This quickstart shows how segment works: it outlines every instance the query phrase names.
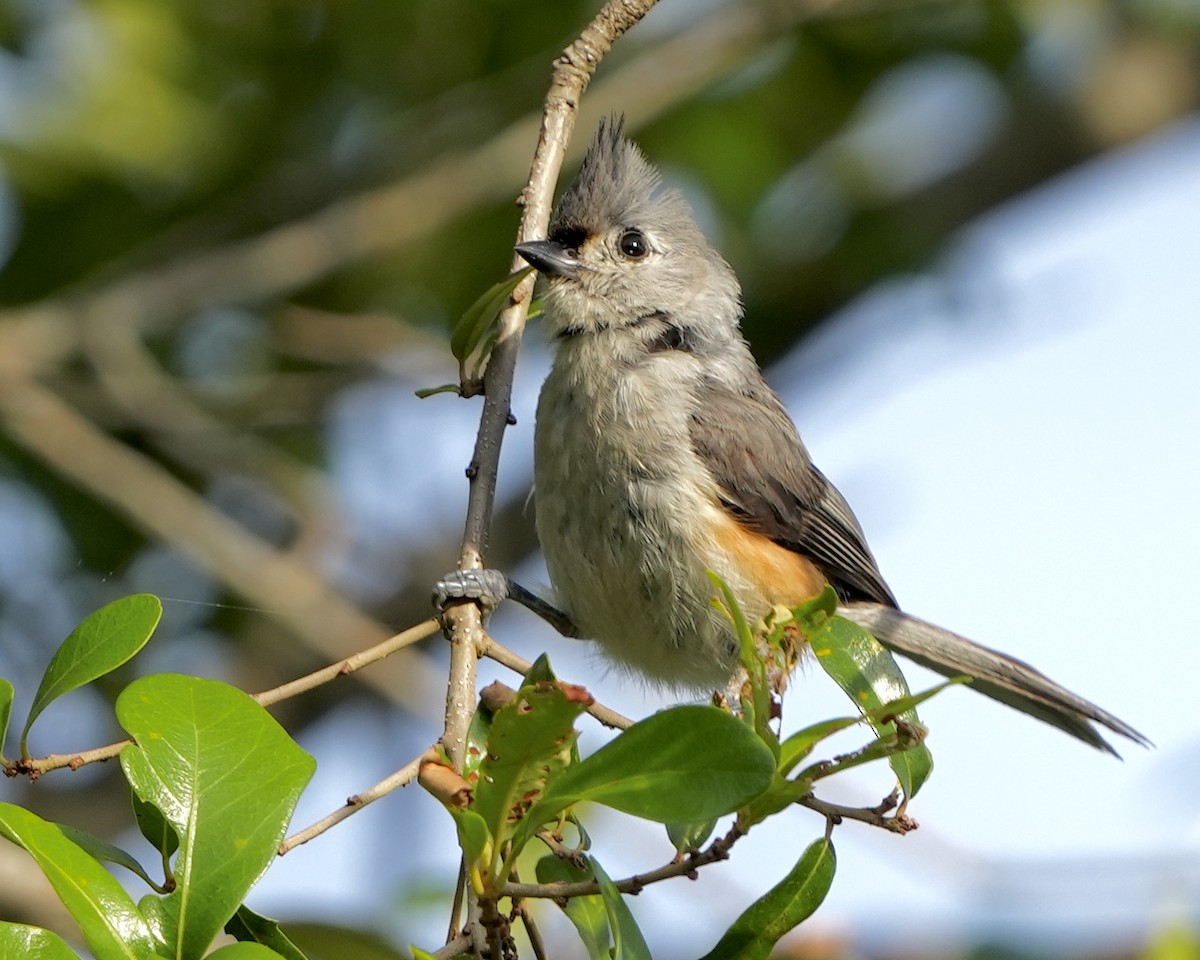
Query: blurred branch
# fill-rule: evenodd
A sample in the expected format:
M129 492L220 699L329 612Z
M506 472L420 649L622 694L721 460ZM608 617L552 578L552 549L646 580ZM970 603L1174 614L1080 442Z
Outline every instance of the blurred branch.
M265 481L287 501L300 519L308 524L327 515L332 500L322 473L248 433L236 431L190 398L177 380L164 372L126 316L94 313L83 329L84 347L99 380L110 397L124 412L145 428L166 451L205 477L223 471L249 474Z
M508 196L541 118L530 113L475 149L441 155L424 169L387 186L339 200L316 213L227 246L196 253L75 296L0 312L0 374L39 372L60 364L81 348L82 329L96 316L124 317L146 335L201 306L222 303L254 303L288 295L366 257L408 244L482 205ZM659 43L648 45L596 87L589 101L586 119L612 111L625 111L632 127L723 77L789 26L838 6L843 0L784 0L778 3L734 5Z
M387 640L393 633L351 604L313 571L239 527L153 461L114 440L48 390L31 381L7 379L0 385L0 419L12 440L93 495L111 505L139 529L172 544L213 572L231 591L264 608L264 614L276 620L329 659L342 659ZM416 711L426 711L439 684L422 655L407 649L388 661L387 669L367 673L367 682L387 697Z

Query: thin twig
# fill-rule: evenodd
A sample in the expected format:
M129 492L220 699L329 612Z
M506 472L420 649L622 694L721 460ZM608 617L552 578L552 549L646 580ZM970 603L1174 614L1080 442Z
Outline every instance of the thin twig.
M417 778L422 764L431 757L430 750L409 762L387 778L365 791L349 797L344 805L310 826L288 837L281 845L278 851L278 856L283 856L296 847L305 843L361 810L366 806L395 790L407 785Z
M609 0L576 41L566 48L556 62L528 182L521 194L523 213L517 236L518 243L544 236L549 222L554 188L574 122L577 104L597 66L614 41L651 9L655 0ZM533 284L532 276L515 289L508 307L500 314L498 338L483 378L485 397L473 456L467 472L470 481L460 569L481 568L491 524L501 444L509 421L513 375ZM482 613L476 604L460 604L445 611L446 632L452 648L443 742L452 759L461 764L466 732L474 705L474 674L478 645L483 637ZM513 270L523 266L519 257L513 253Z
M308 691L341 676L348 675L436 632L440 623L435 619L431 619L391 637L385 641L350 657L280 686L252 695L259 704L265 707ZM52 754L41 758L14 761L3 771L9 776L28 775L35 779L46 772L67 767L76 770L87 764L111 759L133 741L127 739L104 746L70 754Z
M84 751L67 754L51 754L41 758L17 759L4 768L4 773L8 776L28 775L34 781L43 774L58 769L69 768L75 771L90 763L107 761L117 756L123 748L129 745L134 741L127 739L121 741Z
M615 882L616 888L622 893L636 895L648 885L684 875L694 879L698 869L709 864L727 859L731 848L743 834L735 824L725 836L715 840L704 850L688 855L684 858L643 874L638 874ZM541 883L539 884L509 883L503 888L502 895L517 898L547 898L565 901L570 898L600 894L600 884L595 881Z
M837 823L847 819L858 821L895 833L903 835L917 829L919 825L914 819L903 813L892 816L885 815L896 807L897 799L895 793L886 798L877 806L870 808L860 808L845 806L821 800L810 793L798 799L796 803L824 815L832 823Z
M468 881L467 864L465 856L461 856L458 875L451 911L446 940L448 944L454 940L459 930L459 918Z
M544 237L548 227L554 188L574 122L576 107L591 76L614 41L653 7L654 0L609 0L580 36L556 61L528 181L519 199L524 209L516 239L517 243ZM534 283L532 275L515 290L508 306L498 317L498 337L484 375L484 401L474 450L467 474L469 480L468 503L459 565L460 569L482 568L492 519L501 446L511 415L510 403L516 361ZM479 604L458 604L444 613L445 633L452 646L442 742L448 754L461 771L465 756L466 735L475 703L476 662L484 641L483 616ZM468 890L468 927L476 955L482 955L485 946L481 924L489 922L496 903L483 903ZM499 942L489 943L494 960L499 960ZM512 261L513 270L524 266L515 252ZM489 939L495 940L498 930L488 929Z
M305 676L252 696L260 705L267 706L308 691L342 676L349 675L437 632L440 626L438 618L430 619L399 633L376 645Z
M532 663L497 642L490 634L485 633L480 654L522 675L528 673ZM597 702L593 702L586 711L602 724L612 729L624 730L633 725L635 721Z
M529 908L522 902L517 899L514 903L514 912L521 920L527 934L536 960L548 960L545 944L535 923Z

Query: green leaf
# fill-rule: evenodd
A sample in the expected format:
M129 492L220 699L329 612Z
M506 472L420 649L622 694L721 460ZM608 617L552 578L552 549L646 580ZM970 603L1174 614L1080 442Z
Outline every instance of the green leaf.
M796 732L787 738L781 746L781 753L779 763L779 772L786 775L813 750L816 744L830 736L863 722L863 717L849 717L828 720L819 722Z
M702 821L689 823L679 822L670 822L666 824L668 836L678 854L684 854L699 850L711 835L718 821L715 817Z
M198 957L238 908L247 892L274 858L299 795L316 766L266 711L244 692L215 681L169 674L140 678L124 690L116 702L117 717L136 742L122 751L121 762L127 778L140 799L157 807L179 836L180 847L174 871L177 887L169 896L144 898L140 905L175 956Z
M492 839L486 821L472 809L448 809L457 826L460 845L466 860L469 864L481 862Z
M821 905L831 886L836 866L834 848L827 838L815 842L806 849L798 862L783 880L741 914L710 953L702 960L766 960L779 939L806 919Z
M260 944L251 942L240 942L233 944L228 944L208 955L207 960L279 960L281 955L273 950Z
M552 682L558 679L554 673L547 654L543 653L533 662L524 677L523 683L527 685L542 682Z
M742 704L743 715L746 721L751 724L764 742L775 752L778 748L778 738L769 725L771 714L771 692L768 681L766 666L749 625L733 591L714 571L708 571L708 576L721 594L723 602L714 600L714 604L730 618L739 641L739 659L749 681L751 693L750 701Z
M919 693L889 701L869 713L869 719L882 720L895 716L901 716L914 710L918 706L949 687L956 685L970 683L973 679L964 675L945 680Z
M3 746L7 735L14 695L14 688L10 681L4 678L0 678L0 765L6 765L8 761L3 754Z
M154 943L149 926L129 896L111 874L67 836L58 825L43 820L24 808L0 802L0 834L31 854L80 928L85 941L97 960L143 960L154 955Z
M485 754L480 763L472 810L485 820L490 836L496 840L496 852L544 789L547 781L566 766L575 737L574 721L586 708L588 700L578 695L578 690L556 682L540 682L520 688L513 700L498 710L493 716ZM517 850L544 821L532 825L516 845ZM559 811L560 807L548 813L546 820Z
M611 955L614 960L652 960L648 946L632 914L619 891L597 861L589 856L588 860L601 889L601 893L614 943Z
M305 922L288 922L289 938L312 960L411 960L409 952L396 949L380 935L329 923ZM440 895L436 900L441 905L442 899Z
M148 874L136 859L126 851L106 841L68 825L59 825L59 828L65 836L98 861L112 863L123 867L136 875L153 888L158 889L158 885Z
M882 739L895 733L895 724L880 722L880 717L889 712L886 704L910 696L909 688L892 654L861 627L837 616L827 617L820 613L799 620L820 665L842 688ZM887 757L907 799L915 796L932 771L932 755L922 743ZM920 722L915 710L910 708L897 714L902 721L917 726Z
M461 389L459 383L449 383L429 388L422 388L414 391L416 396L421 399L425 399L429 397L443 393L458 393Z
M414 960L437 960L437 958L431 953L415 946L409 946Z
M633 725L589 757L570 767L551 783L527 821L540 824L572 803L585 800L597 802L633 815L660 822L701 821L727 814L742 806L770 785L776 765L771 751L753 731L735 717L712 706L685 705L664 710Z
M29 730L40 713L55 699L92 681L124 664L142 648L153 633L161 617L162 607L158 598L148 594L135 594L112 602L89 615L64 641L45 670L20 738L21 757L28 758L27 741Z
M79 960L78 956L56 933L40 928L26 925L0 921L0 957L24 960Z
M450 345L452 354L462 365L484 338L500 312L518 285L533 272L533 267L526 267L511 274L488 289L466 310L455 326L451 336Z
M134 793L130 793L135 819L141 832L145 838L159 853L165 868L170 858L178 848L179 844L178 834L166 820L160 810L152 804L144 801Z
M574 897L559 905L576 930L587 952L589 960L610 960L610 951L611 938L608 913L604 898L599 894ZM538 883L570 883L592 881L597 878L589 865L585 867L577 866L552 854L538 861L535 868Z
M277 921L260 915L251 910L243 904L225 926L225 931L239 941L257 943L267 947L288 960L307 960L306 955L285 935Z

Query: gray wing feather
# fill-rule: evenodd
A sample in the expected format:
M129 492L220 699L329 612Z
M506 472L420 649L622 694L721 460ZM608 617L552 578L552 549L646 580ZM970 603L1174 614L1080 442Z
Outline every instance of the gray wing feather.
M1087 700L1072 693L1027 664L899 611L865 542L864 533L843 497L813 465L781 402L761 380L736 391L710 380L701 390L691 420L691 443L718 485L723 503L749 528L815 561L844 600L838 612L868 630L889 648L945 676L971 676L973 689L1054 726L1093 746L1116 754L1093 726L1093 722L1145 746L1150 742L1131 726Z
M796 430L779 400L765 383L752 384L738 392L714 381L706 381L698 394L690 425L691 444L718 484L723 502L747 528L815 561L844 600L863 599L895 606L895 600L866 544L863 531L843 497L812 464Z
M1135 729L1093 703L1067 690L1028 664L897 610L872 603L852 603L838 607L838 613L863 627L886 646L916 662L946 676L965 675L972 678L972 687L990 697L1055 726L1100 749L1117 754L1088 721L1093 721L1143 746L1150 746L1150 741Z

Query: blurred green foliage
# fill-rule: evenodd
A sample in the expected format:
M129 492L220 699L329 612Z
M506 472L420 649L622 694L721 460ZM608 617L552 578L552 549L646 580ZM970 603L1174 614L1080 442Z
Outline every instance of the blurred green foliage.
M0 482L38 491L57 511L74 557L55 571L62 596L38 583L43 611L74 602L57 622L21 621L16 636L51 650L69 624L123 586L108 582L143 561L162 536L137 518L138 488L120 505L93 489L121 452L132 452L274 547L323 574L359 563L396 588L357 600L379 621L402 626L428 614L428 582L457 551L453 542L408 544L396 570L367 559L324 561L322 548L344 537L321 484L333 456L323 434L330 410L350 389L392 377L405 358L432 346L447 358L439 374L420 353L421 387L452 377L448 325L509 270L518 208L552 60L599 6L572 0L10 0L0 4L0 385L0 400L33 383L113 442L113 459L80 456L68 473L0 411ZM575 158L600 113L622 111L650 158L682 187L743 282L749 340L763 361L779 354L872 283L934 262L963 223L1078 163L1149 134L1194 110L1200 98L1200 7L1175 1L809 0L666 1L612 50L583 101ZM331 657L265 629L260 616L226 608L191 622L238 640L240 682L282 680ZM532 544L520 494L502 506L492 548L502 564ZM0 630L11 631L25 595L0 576ZM45 658L0 638L4 670L14 675ZM4 543L14 569L29 572L28 537ZM683 58L670 51L714 23L722 29ZM217 596L239 602L235 583L212 565ZM438 478L442 498L462 497L460 472ZM257 484L251 497L229 490L247 477ZM421 462L427 450L398 451L397 461ZM386 202L407 184L401 205Z

